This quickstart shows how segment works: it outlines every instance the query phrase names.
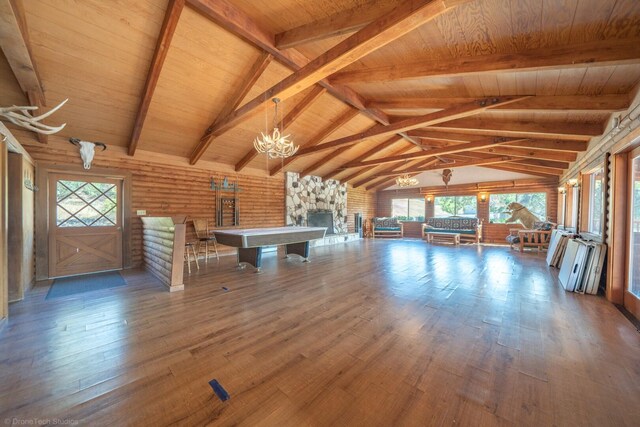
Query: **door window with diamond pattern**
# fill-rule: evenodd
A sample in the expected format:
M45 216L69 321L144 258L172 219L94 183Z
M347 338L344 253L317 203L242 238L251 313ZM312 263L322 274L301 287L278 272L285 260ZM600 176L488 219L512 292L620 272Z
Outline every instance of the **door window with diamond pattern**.
M56 226L61 227L90 227L117 226L117 185L110 183L91 182L68 180L58 180L56 186Z

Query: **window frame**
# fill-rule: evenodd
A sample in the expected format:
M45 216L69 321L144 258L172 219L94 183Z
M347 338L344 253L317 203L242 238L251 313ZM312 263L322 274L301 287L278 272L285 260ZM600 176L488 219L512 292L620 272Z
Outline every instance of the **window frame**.
M472 218L478 218L478 199L477 195L473 194L463 194L461 195L451 195L435 196L433 200L433 211L434 217L439 218L436 214L437 199L442 198L454 198L454 211L457 213L449 216L463 217ZM473 198L475 201L475 212L473 216L469 216L462 214L458 214L458 198Z
M424 197L400 197L396 198L391 198L391 217L404 217L408 219L400 219L400 221L407 222L424 222L426 217L426 202ZM406 215L396 215L394 212L394 202L398 200L407 200L406 209ZM409 215L411 211L411 203L412 199L415 202L420 201L422 205L422 216L413 216Z
M586 206L587 212L587 223L584 231L594 235L602 235L604 231L604 226L603 222L605 206L604 207L605 197L605 175L604 164L602 164L584 174L583 178L583 182L588 183L588 192L585 192L585 196L588 198ZM596 200L595 183L597 175L600 175L600 180L601 184L600 191L600 201L601 205L597 213L599 217L599 229L596 229L592 226L596 217L596 209L595 202Z
M543 194L545 199L545 209L544 213L540 219L547 222L549 210L549 193L546 191L528 191L526 192L498 192L489 194L488 207L488 219L489 223L494 224L513 224L511 223L505 223L507 222L492 219L492 211L491 206L495 196L500 196L515 195L514 202L519 203L521 202L518 200L519 196L522 196L534 194ZM531 211L534 215L539 216L536 212Z

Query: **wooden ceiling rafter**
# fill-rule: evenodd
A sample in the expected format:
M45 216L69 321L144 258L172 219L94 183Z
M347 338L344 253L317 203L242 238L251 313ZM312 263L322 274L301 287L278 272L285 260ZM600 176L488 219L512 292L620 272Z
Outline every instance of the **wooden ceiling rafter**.
M300 148L314 146L319 144L326 138L353 119L360 112L357 110L349 109L327 126L322 129L309 140L300 144ZM285 159L270 170L270 175L273 176L275 175L291 163L298 159L296 156L292 156Z
M245 40L258 48L271 54L276 61L297 72L312 63L307 57L295 49L280 50L275 45L275 35L271 34L262 28L247 15L227 0L186 0L189 6L207 18L233 34ZM386 114L378 109L366 106L366 101L357 93L347 86L333 85L326 78L316 82L325 88L332 96L357 110L374 121L387 126L390 122ZM217 121L210 125L204 133L193 153L203 151L202 146L210 144L209 140L223 133L222 131L214 132ZM444 8L454 7L457 2L465 2L470 0L441 0ZM415 144L415 140L401 133L399 135Z
M43 108L47 105L43 87L31 49L29 34L24 12L18 0L0 0L0 46L21 89L29 100L30 105L37 106L40 114L44 113ZM46 134L35 132L40 143L47 144L49 139Z
M353 162L358 162L363 161L370 157L391 146L402 140L397 137L392 136L384 141L371 148L357 157L345 163L339 167L334 169L323 176L324 180L333 178L338 174L344 170L344 166L348 163Z
M630 97L626 94L609 94L605 95L574 95L532 96L524 100L507 105L495 107L495 111L520 111L535 112L539 111L588 112L609 112L626 110L630 105ZM421 97L419 98L390 98L382 100L369 100L368 106L382 110L410 110L433 109L444 109L459 104L471 101L473 98L445 98Z
M391 186L395 184L395 178L385 177L379 178L375 178L369 177L361 181L360 185L365 185L363 184L369 183L369 185L365 186L365 191L370 191L374 189L381 190ZM411 167L425 167L438 161L439 160L433 159L423 160L414 162L414 164L410 166L405 164L405 168L400 172L403 172L407 169ZM409 177L414 177L418 174L413 174L409 173ZM398 164L394 167L397 168Z
M472 74L540 70L558 70L591 66L595 64L604 65L632 64L640 62L640 39L610 39L608 40L596 40L581 44L546 47L513 53L502 53L447 59L429 60L418 62L352 70L336 73L329 78L332 82L338 84L405 80L423 78L461 76Z
M366 131L334 140L320 145L299 150L296 156L308 155L320 151L328 149L333 149L345 145L352 145L369 138L380 136L385 136L414 129L439 125L456 119L460 119L480 113L495 106L512 102L522 99L522 97L507 97L479 99L475 101L425 115L407 118L393 123L388 126L376 126Z
M332 15L279 33L275 35L275 46L279 49L287 49L311 42L354 32L363 28L372 21L380 17L389 10L389 3L382 8L378 6L380 0L372 0L353 8L341 11Z
M149 69L143 90L140 103L137 111L132 133L127 151L129 156L133 156L135 154L146 118L167 54L181 14L185 4L185 0L170 0L168 4Z
M259 56L250 69L245 75L240 83L236 87L234 94L230 96L228 101L219 113L215 121L225 117L236 109L272 61L273 57L269 52L262 51ZM197 146L191 155L189 161L192 166L198 161L207 150L213 142L215 138L209 138Z
M380 166L373 166L365 167L353 172L347 176L340 179L341 182L350 182L358 177L376 169L385 170L392 170L404 164L403 162L399 162L393 165L383 168ZM402 154L416 149L412 146L405 146L395 150L390 154L393 155Z
M353 162L346 164L346 168L358 167L383 164L398 161L405 161L428 157L434 157L438 155L452 154L460 152L471 151L478 149L486 149L494 147L513 141L514 139L498 137L492 138L491 137L483 140L434 149L417 153L404 154L396 156L390 156L380 159L358 162Z
M376 178L401 175L405 173L419 173L446 168L459 168L491 164L504 163L514 160L512 157L504 156L494 156L494 157L450 163L444 163L439 161L426 167L412 167L405 169L402 171L394 171L383 173L378 173L371 176L372 178Z
M593 137L602 134L603 124L582 123L574 122L552 122L520 121L488 120L489 119L477 120L473 118L463 118L422 128L421 131L428 132L432 131L437 132L498 136L522 138L543 139L575 140L588 141Z
M493 165L489 165L481 166L487 168L505 171L511 172L515 172L519 173L548 178L553 177L557 178L562 174L551 173L540 168L534 167L529 166L529 167L514 164L504 163L505 164Z
M304 98L294 106L291 110L277 125L280 132L284 133L288 127L292 125L306 110L312 106L314 102L320 98L327 90L321 86L314 86ZM235 171L238 172L248 165L259 153L252 147L235 166Z

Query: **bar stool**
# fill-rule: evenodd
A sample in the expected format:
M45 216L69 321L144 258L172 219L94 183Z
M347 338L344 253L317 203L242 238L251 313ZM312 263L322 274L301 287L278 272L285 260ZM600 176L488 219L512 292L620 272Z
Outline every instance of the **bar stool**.
M191 269L190 265L191 261L191 254L192 254L197 268L199 271L199 265L194 243L190 242L186 242L188 243L185 243L185 257L188 267L188 271L189 275L191 273Z
M193 223L197 238L198 238L197 254L200 255L204 243L204 247L205 261L208 261L209 255L209 244L212 243L214 248L217 260L219 259L219 255L217 250L217 246L215 236L208 228L208 220L205 218L200 218L196 219L193 219Z

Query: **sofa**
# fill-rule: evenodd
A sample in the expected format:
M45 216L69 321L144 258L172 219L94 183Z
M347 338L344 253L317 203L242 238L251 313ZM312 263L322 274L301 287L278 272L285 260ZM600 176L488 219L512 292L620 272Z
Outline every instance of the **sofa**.
M427 232L436 232L459 233L461 241L469 241L479 243L482 239L482 220L474 217L466 217L450 216L452 217L438 218L435 217L427 218L426 222L422 224L422 237L425 238Z
M403 224L395 217L377 217L372 219L373 238L380 237L403 237Z
M539 250L548 248L552 231L555 227L555 224L549 222L537 221L534 225L533 229L510 229L510 233L506 239L512 249L516 244L521 252L523 252L525 247L535 247Z

